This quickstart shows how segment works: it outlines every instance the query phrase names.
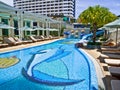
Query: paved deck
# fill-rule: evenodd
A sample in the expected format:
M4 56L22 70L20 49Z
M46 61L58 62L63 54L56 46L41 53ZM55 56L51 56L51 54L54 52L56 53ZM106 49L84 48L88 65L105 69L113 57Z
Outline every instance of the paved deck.
M13 46L9 46L4 48L0 48L0 53L9 51L13 50L22 49L22 48L35 46L45 44L51 42L53 42L59 39L55 39L53 40L48 40L37 42L32 43L24 44Z

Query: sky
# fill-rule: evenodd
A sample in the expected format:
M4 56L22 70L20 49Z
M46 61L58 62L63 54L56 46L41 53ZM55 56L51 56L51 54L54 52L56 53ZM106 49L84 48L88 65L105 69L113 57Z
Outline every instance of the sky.
M81 13L85 10L90 6L100 5L100 6L108 8L109 10L110 11L116 15L120 15L120 0L76 0L76 12L75 16L76 14L75 18L77 19L77 18L80 14ZM1 1L9 5L13 6L13 0L0 0Z

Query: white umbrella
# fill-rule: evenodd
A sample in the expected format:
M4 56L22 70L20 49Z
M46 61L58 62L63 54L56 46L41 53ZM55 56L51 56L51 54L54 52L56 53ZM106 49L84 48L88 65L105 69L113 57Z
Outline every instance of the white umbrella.
M54 29L51 28L46 28L50 31L60 31L57 29L52 28Z
M20 28L20 30L25 31L35 31L35 30L27 26Z
M104 24L105 27L116 28L116 46L117 44L118 31L118 28L120 28L120 18L112 22L105 25Z
M36 29L37 31L37 35L39 35L39 33L40 29L43 33L45 29L39 26L40 27L33 27L35 31Z
M14 27L4 24L0 24L0 29L16 29Z
M21 28L18 30L25 31L26 34L26 31L30 31L30 36L31 34L31 32L34 31L35 31L35 30L27 26L25 26Z
M112 22L105 25L103 26L107 27L116 28L120 28L120 18Z
M37 27L32 30L44 30L46 29L39 27Z

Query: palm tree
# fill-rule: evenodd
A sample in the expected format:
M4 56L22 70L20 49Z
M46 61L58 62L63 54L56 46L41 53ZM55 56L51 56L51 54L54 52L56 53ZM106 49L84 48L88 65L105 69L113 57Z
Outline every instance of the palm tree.
M112 21L116 19L117 17L117 16L111 13L108 8L102 7L98 5L92 7L90 7L81 13L78 18L77 21L80 23L88 24L89 22L91 24L91 28L93 32L93 41L95 44L96 36L96 32L98 28L103 26L103 25Z

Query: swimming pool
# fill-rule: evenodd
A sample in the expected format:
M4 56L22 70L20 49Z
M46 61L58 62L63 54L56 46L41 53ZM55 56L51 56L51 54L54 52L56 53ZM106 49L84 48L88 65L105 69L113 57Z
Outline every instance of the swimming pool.
M10 57L17 56L15 57L19 58L20 62L10 67L6 68L1 68L0 71L0 90L46 90L98 90L98 86L96 74L93 63L91 61L89 57L80 50L76 49L74 44L79 40L75 39L63 39L50 43L46 44L28 48L12 51L10 52L0 53L0 56L1 58L6 57Z

